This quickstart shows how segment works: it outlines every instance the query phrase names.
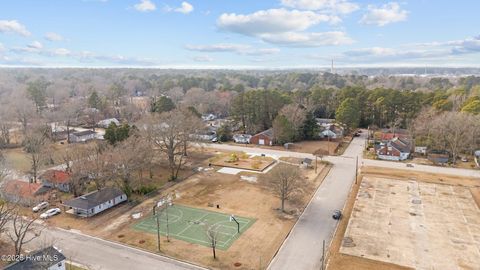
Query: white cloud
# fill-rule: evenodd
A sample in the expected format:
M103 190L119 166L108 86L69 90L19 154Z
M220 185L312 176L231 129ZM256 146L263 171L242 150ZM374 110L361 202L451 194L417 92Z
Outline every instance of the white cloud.
M281 33L291 31L303 31L310 27L318 24L322 22L329 22L334 23L338 22L339 17L320 14L310 11L289 10L281 8L282 9L277 9L261 10L251 14L245 15L232 13L228 14L222 14L217 21L219 28L233 32L252 36L267 33Z
M171 7L167 5L165 6L163 10L166 12L176 12L180 13L187 14L191 13L194 9L194 8L190 3L186 2L182 2L180 7L176 8Z
M308 33L302 32L298 33L294 32L288 32L277 34L266 34L260 36L264 41L281 45L295 47L312 47L327 46L340 45L351 44L355 41L349 37L345 32L335 31L329 32L306 32Z
M150 0L141 0L140 3L134 5L134 8L139 11L142 12L148 12L156 10L156 5Z
M339 16L316 13L312 11L289 10L282 8L278 9L261 10L254 13L245 15L232 13L230 14L223 14L217 19L217 24L220 29L253 37L257 37L266 42L287 46L308 47L349 44L354 41L348 37L346 33L338 31L324 32L306 32L307 29L323 22L333 24L340 21Z
M194 51L207 52L234 52L243 51L249 49L250 47L249 45L237 44L230 44L220 43L222 44L204 45L185 45L186 49Z
M63 48L59 48L54 50L53 51L53 55L58 56L67 56L71 55L71 51L67 49Z
M197 56L192 59L196 62L212 62L214 59L207 55L202 55L204 56Z
M359 5L355 3L351 2L347 0L282 0L281 3L283 6L305 10L321 10L336 13L344 14L348 14L353 12L359 9Z
M403 21L407 20L408 13L406 10L402 10L399 4L395 2L390 2L379 7L372 5L368 5L368 11L362 18L359 22L366 24L374 24L380 26L384 26L391 23Z
M62 41L64 40L63 36L62 36L59 34L52 32L47 32L44 37L45 37L46 40L53 41Z
M253 48L252 46L243 44L239 44L219 43L221 44L203 45L186 45L185 47L187 50L203 52L211 52L215 53L222 52L230 52L235 53L241 55L265 55L274 54L280 52L280 49L276 48Z
M27 47L32 49L39 50L43 48L43 45L38 41L34 41L28 45L27 46Z
M7 33L15 33L19 34L23 36L30 36L31 34L26 28L26 27L17 21L15 20L0 20L0 32Z
M182 2L181 5L182 6L173 10L176 12L177 12L185 14L191 13L194 9L194 8L190 3L186 2Z

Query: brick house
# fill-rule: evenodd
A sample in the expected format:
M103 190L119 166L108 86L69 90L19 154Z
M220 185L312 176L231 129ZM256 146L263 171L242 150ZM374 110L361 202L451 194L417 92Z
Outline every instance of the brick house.
M376 152L379 159L386 160L392 160L397 161L406 160L410 156L412 147L410 141L404 138L395 137L387 142L382 142L376 148Z
M251 145L252 144L261 145L273 145L274 139L273 129L271 128L269 129L252 136L250 140Z

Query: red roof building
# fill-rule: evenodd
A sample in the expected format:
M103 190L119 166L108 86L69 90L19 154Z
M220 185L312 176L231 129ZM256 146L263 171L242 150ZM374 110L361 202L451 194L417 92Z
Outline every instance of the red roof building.
M51 169L53 170L48 170L42 174L39 178L43 185L47 187L56 188L64 192L69 192L70 190L70 174L64 171L59 170L55 170Z
M25 181L17 180L12 180L5 183L0 191L0 194L5 200L27 206L31 206L36 204L47 199L48 197L47 191L42 184L36 183L30 183Z

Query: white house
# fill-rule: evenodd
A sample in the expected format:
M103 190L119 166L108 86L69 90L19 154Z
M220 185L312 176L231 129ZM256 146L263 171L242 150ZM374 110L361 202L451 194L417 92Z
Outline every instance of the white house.
M233 139L235 143L246 144L250 143L250 138L251 140L252 135L246 134L235 134L233 137Z
M203 131L199 131L194 134L190 134L190 138L197 140L208 141L210 141L217 137L217 135L215 131L205 130L201 130Z
M104 188L70 200L63 203L64 206L69 207L73 210L73 214L78 216L85 217L90 217L108 209L117 205L127 200L127 196L124 192L117 188L109 187Z
M82 142L86 142L92 140L96 138L97 133L91 130L84 130L86 131L82 131L71 133L70 136L70 142L75 143Z
M19 260L9 265L4 268L6 270L28 270L32 269L59 270L65 270L66 268L65 261L66 263L66 257L62 254L60 250L53 246L49 246L49 247L29 253L25 258L25 260Z
M111 123L113 123L118 126L120 125L120 121L115 118L108 118L110 119L105 119L98 122L97 125L98 127L107 128L108 128Z

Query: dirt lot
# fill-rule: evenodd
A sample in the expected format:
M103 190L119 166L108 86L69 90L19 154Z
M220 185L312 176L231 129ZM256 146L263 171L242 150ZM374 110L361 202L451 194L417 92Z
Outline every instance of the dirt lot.
M416 268L421 269L432 269L437 262L443 266L434 269L476 269L480 255L480 228L478 224L480 217L480 211L473 200L478 191L478 180L432 174L414 173L397 170L390 172L377 168L362 168L362 172L374 173L375 177L369 174L362 186L355 207L354 214L350 218L359 186L354 186L344 210L345 218L341 221L331 247L329 265L328 269L390 269L395 270ZM421 204L412 204L412 194L415 186L420 187L420 192L415 195L420 198ZM353 242L347 238L342 247L342 252L346 250L354 250L359 252L348 252L351 256L339 252L344 236L352 237ZM377 179L380 184L371 186L368 179ZM369 199L364 189L369 186L367 190L373 199ZM367 203L362 204L362 200L372 200ZM354 230L366 230L356 234ZM423 257L415 261L415 255ZM345 234L349 220L351 224ZM395 196L404 198L396 201ZM386 211L394 214L381 214ZM365 219L356 219L360 216Z
M276 161L271 157L254 156L252 157L245 153L241 152L233 152L231 153L224 153L218 154L214 157L210 158L209 160L214 166L227 167L260 171L262 171L268 167Z
M217 250L218 260L213 260L210 248L173 239L168 242L162 241L162 250L165 254L217 269L262 269L266 267L292 227L298 215L303 209L314 191L313 187L318 185L328 170L323 170L321 176L317 178L312 168L303 173L310 184L310 188L306 189L306 193L294 203L287 204L287 210L297 213L292 215L280 215L277 210L280 204L279 199L263 187L259 178L259 184L240 180L240 176L222 174L212 171L202 172L175 186L166 192L174 192L180 196L174 203L257 219L255 223L226 251ZM120 225L121 229L110 234L109 239L119 241L153 251L157 250L155 234L150 234L134 230L131 226L136 221L127 216L128 221ZM153 201L149 201L141 204L130 212L141 212L145 215L149 215ZM220 210L209 206L210 204L220 205ZM240 263L242 266L234 267L234 263Z

